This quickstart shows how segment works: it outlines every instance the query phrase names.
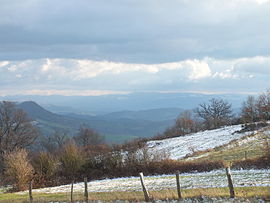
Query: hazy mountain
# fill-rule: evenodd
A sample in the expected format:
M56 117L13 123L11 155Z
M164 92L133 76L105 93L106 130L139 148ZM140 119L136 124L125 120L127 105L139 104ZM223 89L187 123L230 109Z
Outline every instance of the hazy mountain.
M108 119L127 119L144 120L159 121L168 120L172 120L176 119L183 110L184 109L178 108L162 108L158 109L152 109L137 111L123 111L115 112L107 114L98 117L102 117Z
M119 111L138 111L148 109L173 108L190 109L197 107L198 103L206 102L210 99L214 97L222 98L228 100L233 106L233 108L239 108L242 102L247 96L242 94L221 94L211 95L207 94L185 93L131 93L133 94L119 95L89 96L61 96L57 95L47 96L25 95L15 96L10 96L0 97L0 100L25 101L30 100L35 101L47 109L53 112L58 113L71 113L82 114L99 115Z
M56 121L64 119L64 116L61 116L54 113L52 113L43 108L36 103L32 101L28 101L20 103L17 106L27 112L29 117L30 117L33 119L39 119L51 121Z
M48 135L52 134L55 130L65 131L70 133L72 135L76 133L78 128L83 124L83 121L79 119L75 119L65 116L56 114L49 111L48 111L40 106L36 103L32 101L28 101L17 104L17 107L22 109L27 113L30 118L36 121L37 121L37 125L40 129L41 131L44 135Z
M25 110L34 119L38 121L38 124L43 133L48 135L57 129L68 131L72 135L76 134L79 127L83 124L94 129L105 136L107 141L112 142L123 142L123 140L127 140L139 137L150 137L159 132L163 132L168 127L172 124L181 111L185 109L192 109L198 106L199 103L206 102L214 97L222 98L232 103L234 109L239 108L246 95L226 94L213 95L189 93L131 93L133 94L119 95L89 96L62 96L56 95L48 96L26 95L0 97L0 100L8 100L22 102L19 106ZM39 105L33 102L23 102L27 100L36 101Z
M49 111L43 108L36 103L31 101L18 103L18 107L21 108L28 113L29 117L37 121L37 124L43 134L48 135L52 134L55 130L66 131L71 135L75 135L81 125L84 125L94 129L95 130L105 136L107 142L121 142L132 139L140 137L150 137L154 135L159 132L163 132L168 126L172 125L175 118L174 115L178 116L178 113L182 110L178 109L161 109L149 110L133 112L119 112L113 113L106 115L97 116L81 115L77 114L61 115L56 114Z

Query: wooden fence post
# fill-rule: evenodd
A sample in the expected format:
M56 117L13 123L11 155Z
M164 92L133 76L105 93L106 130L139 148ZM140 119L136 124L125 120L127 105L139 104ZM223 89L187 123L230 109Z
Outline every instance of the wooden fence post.
M230 192L230 198L235 198L235 194L232 180L230 169L230 167L226 167L226 173L228 181L228 184Z
M182 197L180 187L180 182L179 171L177 171L176 174L176 178L177 188L178 198L181 199L182 199Z
M71 187L71 202L73 202L73 190L74 180L72 180Z
M145 200L147 202L151 201L150 200L149 194L145 186L144 182L144 178L143 173L139 173L140 179L144 194Z
M29 197L30 203L34 202L33 201L32 191L33 185L33 180L30 180L29 185Z
M84 193L85 201L88 202L88 190L87 179L85 176L84 181L85 189Z

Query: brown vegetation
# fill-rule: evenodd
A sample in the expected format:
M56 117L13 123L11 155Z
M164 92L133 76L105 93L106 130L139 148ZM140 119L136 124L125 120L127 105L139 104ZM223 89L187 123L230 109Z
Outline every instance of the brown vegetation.
M68 178L69 179L74 179L74 178L77 174L83 164L84 159L83 159L81 151L78 147L74 142L70 142L65 145L64 146L63 148L60 156L59 159L61 170L62 175Z
M18 191L26 189L28 185L29 180L33 177L33 168L29 162L28 155L27 151L24 149L17 149L9 153L4 156L5 170L4 174L7 182L13 185L13 190Z
M252 159L242 160L234 162L232 166L235 168L241 169L242 168L247 169L251 169L258 168L256 169L270 168L270 156L265 155L265 156L260 157Z
M47 186L51 186L55 184L56 184L57 181L56 174L59 169L59 162L56 157L52 154L47 152L41 152L39 153L33 157L32 162L32 164L35 170L35 179L36 185L43 186L41 187Z
M3 167L3 155L13 151L16 149L21 148L19 149L25 148L33 144L39 134L36 128L32 125L31 121L27 116L25 112L15 107L14 103L5 101L0 102L0 174Z
M241 119L242 117L242 122L246 123L250 123L258 121L265 121L270 120L270 90L269 90L264 93L263 93L256 99L255 97L251 96L248 97L246 101L243 102L242 108Z

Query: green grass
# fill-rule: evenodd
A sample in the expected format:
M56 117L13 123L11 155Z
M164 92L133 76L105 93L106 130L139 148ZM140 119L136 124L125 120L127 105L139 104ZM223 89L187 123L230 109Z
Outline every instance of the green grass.
M144 200L143 194L140 190L135 192L101 192L89 193L89 200L97 200L108 201L119 200L140 201ZM229 197L229 192L228 188L199 188L197 189L188 189L182 190L182 194L183 198L191 198L203 196L214 197ZM270 199L270 187L245 187L243 188L235 188L236 197L246 198L255 197L265 198ZM33 195L35 203L36 202L64 201L70 201L70 193L60 193L50 194L34 193ZM0 194L0 203L19 203L28 201L28 195L26 194L21 195L16 193L9 193L5 194ZM150 196L155 199L165 200L166 199L177 199L177 194L176 190L162 190L160 191L150 191ZM75 193L73 199L79 201L84 199L83 194Z

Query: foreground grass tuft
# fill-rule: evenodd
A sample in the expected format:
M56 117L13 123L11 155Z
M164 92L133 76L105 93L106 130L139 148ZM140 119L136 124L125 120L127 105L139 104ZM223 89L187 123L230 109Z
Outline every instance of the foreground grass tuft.
M96 200L107 201L121 200L136 201L143 201L144 199L143 193L139 191L135 191L133 192L101 192L89 193L89 200L96 201ZM183 198L193 198L205 196L210 197L229 197L229 192L228 188L200 188L196 189L187 189L182 191ZM235 188L236 197L245 198L258 197L263 198L270 199L270 187L246 187L242 188ZM33 193L34 201L37 202L62 202L60 201L68 202L70 197L70 193L61 193L49 194ZM0 194L0 203L19 203L28 201L28 195L26 194L21 195L16 193L9 193L5 194ZM176 190L162 190L160 191L149 191L150 194L153 199L166 200L174 200L178 199ZM83 201L83 194L76 193L73 198L77 201Z

